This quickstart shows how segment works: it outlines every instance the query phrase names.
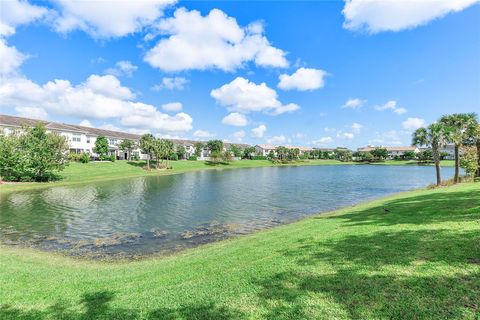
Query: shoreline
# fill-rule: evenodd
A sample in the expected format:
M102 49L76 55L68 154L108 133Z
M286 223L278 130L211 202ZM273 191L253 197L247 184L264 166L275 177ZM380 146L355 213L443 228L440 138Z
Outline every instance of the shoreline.
M210 165L205 161L199 161L191 162L187 161L171 162L173 169L165 169L159 170L153 169L149 171L137 166L135 169L118 173L112 173L108 176L98 176L83 180L76 176L76 180L67 177L57 181L47 182L4 182L0 181L0 192L12 192L43 189L45 188L66 186L102 182L115 181L133 178L155 176L163 176L179 174L190 172L210 170L227 170L263 167L313 166L348 165L401 166L433 166L430 164L421 164L416 162L408 161L389 160L384 162L374 163L342 162L335 160L308 160L291 163L279 164L275 164L268 160L237 160L229 164ZM133 163L125 161L124 163L120 162L93 162L85 164L71 163L70 166L80 167L85 165L85 169L97 165L105 165L113 167L119 163L123 165L127 163ZM453 164L449 161L443 163L442 167L451 167ZM80 176L82 172L77 173ZM131 167L136 166L134 163ZM66 173L64 171L59 174Z

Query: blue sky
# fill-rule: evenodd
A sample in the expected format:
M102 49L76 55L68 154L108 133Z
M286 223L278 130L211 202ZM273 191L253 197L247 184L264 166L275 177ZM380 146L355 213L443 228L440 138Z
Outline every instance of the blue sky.
M253 144L265 143L327 147L344 146L355 148L364 145L405 145L410 143L411 132L418 127L433 122L444 113L480 111L480 6L476 0L372 1L265 1L177 2L166 0L112 4L107 1L84 3L7 1L0 3L0 111L4 113L141 133L149 131L161 136L201 139L217 138Z

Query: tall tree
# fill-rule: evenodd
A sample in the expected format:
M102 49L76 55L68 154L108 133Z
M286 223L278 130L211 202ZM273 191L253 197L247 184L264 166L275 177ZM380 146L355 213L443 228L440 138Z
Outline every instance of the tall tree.
M123 139L119 145L119 149L125 152L127 152L128 159L126 160L130 160L133 149L136 147L134 141L127 139Z
M434 123L425 128L420 128L416 130L413 134L412 139L412 144L416 146L426 146L431 147L433 159L435 164L436 172L436 181L437 185L441 185L440 158L440 148L445 145L446 141L446 137L448 133L448 129L441 123Z
M147 155L147 168L149 171L150 167L150 160L152 156L155 145L155 137L151 134L145 134L141 136L140 141L140 147L143 153Z
M106 137L104 136L99 136L96 138L94 151L99 155L101 159L105 157L108 153L109 149L108 141Z
M474 113L458 113L456 114L446 115L440 118L440 122L448 128L447 141L454 144L455 164L455 169L454 182L458 184L459 178L459 160L460 162L459 150L462 145L468 141L473 139L472 135L471 137L472 132L476 132L472 129L477 123L477 115Z
M181 145L177 145L176 147L176 151L175 151L178 157L178 159L184 159L186 154L186 150L185 146Z
M204 143L200 142L195 142L194 145L194 153L196 157L200 157L205 146Z

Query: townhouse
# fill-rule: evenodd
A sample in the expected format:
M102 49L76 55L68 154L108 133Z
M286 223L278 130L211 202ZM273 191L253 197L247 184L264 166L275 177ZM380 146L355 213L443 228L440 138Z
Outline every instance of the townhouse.
M372 146L368 145L370 146L358 148L357 151L360 152L370 152L378 148L382 148L387 150L389 159L393 159L397 157L403 157L406 151L407 152L413 152L416 154L420 152L419 148L415 146L401 146L397 147L379 146L378 147Z
M118 160L129 159L136 156L140 159L148 159L147 155L142 153L139 144L141 135L110 130L101 129L49 121L32 119L0 114L0 133L9 134L16 130L20 130L25 127L32 127L38 124L43 124L48 132L53 132L65 137L69 145L71 153L80 153L85 152L94 157L98 156L94 151L95 144L97 137L102 136L107 138L109 146L109 155L114 155ZM205 145L200 154L199 160L208 160L210 155L209 151L206 147L206 141L199 141L175 139L169 139L173 143L175 147L181 145L185 147L186 155L187 159L195 154L195 143L201 142ZM126 139L133 141L136 146L130 154L126 151L119 149L119 144ZM233 144L230 143L224 143L224 152ZM249 145L243 144L234 144L241 148L247 147Z

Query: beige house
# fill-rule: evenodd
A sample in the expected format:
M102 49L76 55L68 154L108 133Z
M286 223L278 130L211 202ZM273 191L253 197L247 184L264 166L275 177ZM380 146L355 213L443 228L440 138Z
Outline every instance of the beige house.
M420 152L419 148L415 146L401 146L397 147L379 146L369 146L365 147L359 148L356 150L359 152L370 152L378 148L382 148L387 150L389 159L392 159L396 157L402 157L405 153L406 152L413 152L416 154Z

